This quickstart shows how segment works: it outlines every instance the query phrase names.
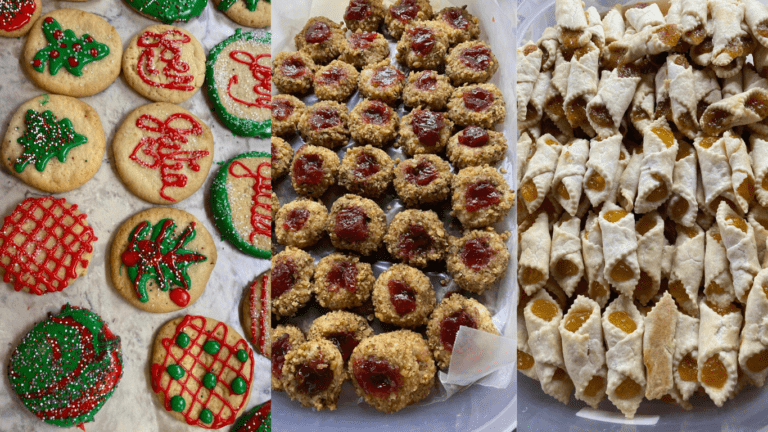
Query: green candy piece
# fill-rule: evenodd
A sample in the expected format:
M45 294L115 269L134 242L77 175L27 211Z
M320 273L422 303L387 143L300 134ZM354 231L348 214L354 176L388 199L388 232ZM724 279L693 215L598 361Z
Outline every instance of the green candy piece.
M241 377L237 377L231 381L231 388L233 392L234 393L240 395L246 392L247 388L247 384L245 380Z
M170 406L171 404L171 409L176 412L181 412L185 409L186 405L186 403L182 396L172 396Z
M186 22L191 18L198 17L207 5L208 0L127 0L129 5L141 13L166 24L170 24L176 21L181 21Z
M214 355L218 353L220 349L220 344L218 341L212 340L208 340L203 346L203 350L207 353L211 355Z
M213 421L213 414L209 409L205 408L203 409L202 409L200 413L199 418L203 423L208 424L212 423Z
M236 357L239 361L243 363L247 361L249 357L247 351L243 349L237 350Z
M216 386L217 382L217 378L213 373L209 372L204 375L203 380L203 384L206 388L211 389L212 389Z
M47 46L36 53L32 62L33 70L43 73L47 61L51 75L56 75L62 66L71 74L79 77L83 75L83 67L87 64L104 58L109 55L110 51L107 45L97 42L89 34L83 34L81 38L77 38L71 29L62 30L60 25L53 17L46 17L42 22L42 30L48 42Z
M43 172L51 158L57 157L61 163L66 163L68 152L75 147L87 143L87 137L76 133L70 119L65 118L59 121L51 111L47 110L41 113L31 109L26 112L25 118L26 132L16 140L23 148L22 155L15 160L14 169L18 174L22 172L31 161L39 172Z
M184 377L185 373L184 369L180 366L176 364L170 364L172 365L168 365L167 370L168 373L172 378L176 380L180 379Z
M176 343L179 347L184 348L188 347L190 343L190 338L187 334L182 332L178 335L176 339Z

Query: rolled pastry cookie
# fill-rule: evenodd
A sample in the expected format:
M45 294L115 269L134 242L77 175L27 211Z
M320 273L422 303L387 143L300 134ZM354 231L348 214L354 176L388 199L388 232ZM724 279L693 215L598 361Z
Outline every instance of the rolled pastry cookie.
M616 176L615 175L616 180L613 185L613 186L608 195L607 202L616 203L619 191L620 184L620 180L622 176L625 169L630 161L630 154L624 145L622 144L620 148L619 158Z
M653 27L648 27L634 34L626 33L622 39L612 43L608 47L608 53L605 59L607 66L617 66L633 62L648 55L653 55L668 51L677 45L681 36L681 33L676 24L667 24Z
M530 378L538 381L538 377L536 373L535 360L531 352L528 342L528 331L525 323L524 310L523 308L518 308L517 319L517 370Z
M622 135L618 134L608 138L595 138L590 141L589 157L586 164L587 169L584 178L584 182L583 189L592 205L595 207L606 201L611 192L614 188L614 183L618 181L617 169L619 162L619 157L621 150Z
M529 212L532 213L541 205L545 198L549 193L562 146L551 134L545 134L536 140L535 147L535 152L528 162L525 173L519 187L519 191Z
M706 69L702 70L694 70L694 87L696 92L697 104L696 119L700 118L704 111L712 104L722 99L722 94L720 85L716 75L711 69Z
M633 125L639 131L644 130L651 122L654 118L655 112L655 91L654 74L643 74L639 82L632 100L630 111L630 119Z
M739 333L742 322L742 314L740 309L732 304L725 307L714 306L705 301L700 301L700 312L698 370L698 379L705 391L718 407L735 394L738 375L737 355L739 347Z
M744 0L745 10L745 20L753 37L755 37L762 46L768 47L768 7L758 0Z
M530 42L517 49L517 79L516 90L518 111L517 116L517 121L524 121L527 116L527 107L540 72L543 54L536 44Z
M542 57L541 71L551 70L555 64L556 59L559 46L558 33L554 27L547 27L543 33L537 44L542 51L543 56Z
M741 341L738 358L741 371L748 376L750 380L755 386L762 387L768 374L768 269L762 269L755 278L753 287L749 294L745 310L744 327L741 334Z
M656 209L669 198L673 182L673 174L676 156L679 146L664 118L660 118L648 126L644 131L643 148L644 159L641 168L637 195L634 207L635 213L644 213Z
M642 148L637 148L631 157L626 167L623 171L619 180L619 185L616 203L626 211L631 212L633 209L639 181L640 171L642 164L643 157Z
M555 16L557 24L556 28L558 32L560 42L566 50L573 50L582 47L588 43L591 38L591 34L586 30L588 26L587 16L584 10L584 3L580 0L556 0Z
M572 217L568 214L564 214L562 218L554 225L552 234L550 266L550 274L567 295L571 297L577 285L584 275L584 268L580 235L580 219Z
M709 2L710 13L714 22L713 44L712 63L716 66L725 66L729 64L736 58L745 55L743 39L749 35L740 24L744 19L744 2L741 0L719 0L717 1Z
M689 52L691 60L702 67L711 66L712 52L713 47L712 38L714 31L714 20L708 19L705 25L705 29L706 35L701 43L691 48Z
M575 216L578 209L579 202L582 195L583 181L586 170L586 164L589 154L589 141L582 139L573 139L562 147L555 172L552 184L552 191L556 199L570 215Z
M666 23L671 24L675 24L680 25L681 18L682 8L681 0L670 0L669 8L667 12L665 17Z
M730 269L733 280L734 291L739 302L745 303L754 278L761 268L758 259L754 230L751 225L742 218L726 203L722 202L719 207L716 216L717 222L730 265Z
M645 397L650 400L655 399L660 399L671 392L674 388L673 365L674 358L676 329L678 318L678 311L672 298L667 291L645 317L643 340L643 359L646 369L646 383Z
M721 90L722 98L727 98L744 92L745 90L743 84L743 67L741 71L732 77L724 78Z
M644 7L629 8L625 10L625 17L628 23L638 32L639 32L648 27L654 27L666 24L666 20L657 4L651 3Z
M686 42L692 45L698 45L706 38L706 26L708 14L708 10L707 3L700 0L681 0L681 16L679 29L682 33L682 39Z
M752 123L756 123L764 119L768 116L768 90L756 87L747 91L721 100L710 105L702 115L700 121L700 126L704 133L710 136L718 136L727 130L740 125L746 125Z
M570 61L565 60L562 52L559 48L557 51L554 69L550 85L545 95L544 104L544 111L551 120L562 130L565 124L569 130L571 128L566 118L564 108L564 101L567 94L568 78L570 74Z
M755 177L755 191L756 197L761 206L768 207L768 141L763 137L754 134L750 136L750 142L752 149L750 155Z
M619 292L631 298L640 276L637 254L637 237L635 228L634 215L625 211L613 203L605 203L600 213L599 221L602 237L605 265L604 272L606 281Z
M746 64L742 69L742 80L744 90L748 90L754 87L768 88L768 79L760 75L753 64Z
M535 361L536 372L544 392L562 403L567 404L574 386L572 381L565 370L560 333L558 328L562 317L562 309L545 290L539 290L530 300L524 310L524 314L528 335L528 343Z
M736 300L736 298L726 248L723 242L718 225L714 224L707 232L705 242L704 287L704 293L707 299L710 303L724 307Z
M735 199L733 192L730 164L729 164L725 150L724 143L722 138L708 137L699 137L694 142L694 147L696 148L704 193L705 205L699 207L711 214L715 214L721 201L725 201L734 205Z
M576 398L585 402L596 409L599 402L605 398L607 370L604 351L600 307L596 302L580 294L559 324L565 367L576 389L575 394Z
M543 110L546 93L550 86L552 72L548 71L543 71L539 73L526 109L526 118L522 121L518 121L518 129L520 130L528 128L540 123L543 114Z
M743 67L745 63L745 57L737 57L732 62L725 66L716 66L712 64L710 66L715 73L716 77L723 79L728 78L735 75L739 73Z
M665 118L668 122L672 121L671 104L669 97L669 86L668 67L666 62L661 65L654 78L655 83L656 105L654 115L656 119Z
M602 84L596 95L587 105L587 114L589 122L599 136L605 138L618 134L619 126L634 97L636 88L641 79L638 71L631 67L623 66L613 70Z
M685 313L695 317L699 316L698 307L698 295L704 271L705 249L705 233L698 225L694 224L692 228L677 224L677 237L675 247L675 252L669 277L669 291Z
M695 149L688 143L680 140L673 175L672 194L668 202L667 209L667 213L668 217L677 223L686 226L693 226L695 223L698 207L696 196L698 179L697 174L698 166Z
M646 380L642 355L643 349L643 342L644 322L643 317L633 303L630 297L619 295L606 309L602 316L602 323L606 346L606 364L608 368L607 397L628 418L633 418L645 394Z
M761 264L762 269L766 267L766 242L768 239L768 208L756 205L752 207L747 216L748 221L754 230L758 256L758 260Z
M600 53L595 44L591 42L575 52L571 60L566 94L564 102L564 110L566 118L573 129L580 127L591 136L594 136L594 131L588 121L586 110L587 105L597 93L598 77L598 69Z
M693 73L693 69L688 62L685 55L679 54L667 56L667 70L669 82L669 96L671 107L672 118L678 129L691 139L695 138L699 130L697 118L697 106L698 100L696 97L695 83Z
M588 25L587 30L590 34L591 40L597 47L601 51L605 45L605 35L600 14L593 5L586 10Z
M724 138L724 145L731 169L732 183L736 200L736 204L740 207L743 214L747 213L751 203L754 199L755 195L755 179L749 154L745 143L741 137L731 131L726 131Z
M517 184L521 184L523 175L524 175L529 160L532 156L535 145L528 132L522 132L517 141L516 148L516 162Z
M549 278L549 268L551 245L551 240L549 232L548 216L544 211L536 217L535 221L527 230L522 233L520 244L521 254L518 267L518 280L521 286L529 296L542 288Z
M605 43L608 44L621 39L624 35L625 31L625 23L622 15L623 11L622 5L617 4L610 10L605 15L602 20L602 24L605 37Z
M654 211L645 214L635 225L637 240L637 255L640 274L634 293L634 298L638 300L641 305L646 305L659 291L661 279L661 266L665 239L664 234L664 222L658 212Z
M674 378L677 389L682 399L687 401L693 393L700 385L698 379L698 351L699 329L699 319L692 317L678 311L677 316L677 322L675 334L675 345L673 361L673 366Z
M601 308L605 306L610 296L610 291L604 273L604 266L605 262L603 254L602 239L602 235L599 224L599 216L591 212L587 218L585 227L581 234L582 246L582 251L588 284L588 296L599 303Z

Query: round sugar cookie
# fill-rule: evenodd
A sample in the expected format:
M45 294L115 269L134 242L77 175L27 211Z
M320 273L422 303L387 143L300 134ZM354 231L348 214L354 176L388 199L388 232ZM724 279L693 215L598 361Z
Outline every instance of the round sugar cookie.
M9 37L17 37L25 35L31 28L41 14L42 8L41 0L2 0L0 3L0 36Z
M232 20L241 25L254 28L262 28L271 26L271 0L212 0L218 10L222 11Z
M93 244L97 239L92 228L86 220L87 216L79 211L77 205L69 203L64 198L46 197L28 198L18 205L10 215L6 216L0 231L0 274L4 282L13 284L15 290L39 295L62 290L79 277L85 275L93 254Z
M271 271L266 271L258 276L255 280L246 290L242 307L243 326L246 335L256 349L256 352L270 359L271 346L269 341L271 325L271 286L270 279Z
M180 202L194 193L202 185L206 178L213 160L214 147L213 136L208 126L192 113L176 105L165 103L154 103L137 108L128 115L116 133L112 146L117 172L125 185L135 196L155 204L168 204Z
M161 102L179 103L188 99L198 91L205 79L205 52L199 41L189 32L182 28L168 25L159 24L145 28L135 35L124 52L122 63L123 74L128 84L138 93L151 100Z
M271 135L271 58L270 50L271 32L262 33L243 32L238 28L234 34L217 45L209 52L207 60L206 86L210 100L218 117L234 134L241 136L267 138Z
M271 400L256 406L249 410L237 420L233 427L232 432L271 432Z
M249 152L234 157L221 166L213 181L211 196L214 221L223 238L230 241L243 252L256 257L267 259L271 258L271 155L263 152Z
M187 315L172 320L161 327L156 337L150 362L150 375L152 388L159 398L161 405L176 418L189 424L208 429L217 429L230 424L244 411L250 398L254 373L254 360L253 353L246 340L229 325L207 317Z
M43 191L51 193L66 192L80 187L94 176L100 167L106 147L105 136L98 113L87 104L72 97L56 95L41 95L26 102L19 108L11 119L5 138L0 149L0 158L9 172L27 184Z
M68 305L63 306L61 312L37 323L13 351L7 370L11 387L28 409L39 418L47 423L62 427L78 426L84 429L83 424L93 421L95 415L114 392L123 374L123 370L120 338L114 335L99 315L86 309Z
M189 19L199 17L209 0L126 0L128 5L143 15L149 18L166 24L170 24L177 21L187 22Z
M110 269L112 281L117 291L133 305L145 311L161 313L179 310L195 303L204 290L217 259L217 254L213 240L206 228L195 216L182 210L166 207L156 207L138 213L122 224L115 235L110 252Z
M76 9L57 9L43 16L33 25L22 53L22 63L28 76L34 84L49 92L76 97L82 97L96 94L107 88L119 76L122 56L122 41L117 31L108 22L96 15Z

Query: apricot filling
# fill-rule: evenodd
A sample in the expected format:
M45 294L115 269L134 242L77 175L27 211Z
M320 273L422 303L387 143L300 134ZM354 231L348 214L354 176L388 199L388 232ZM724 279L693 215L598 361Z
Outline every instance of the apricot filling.
M746 107L754 112L763 119L768 115L768 101L761 93L755 92L749 96L745 102Z
M718 388L722 388L728 380L728 372L717 354L715 354L705 361L701 370L701 382L709 387Z
M626 333L629 334L633 332L637 329L637 325L627 312L623 311L614 311L609 314L608 319L609 322Z
M569 201L570 199L570 195L564 183L560 182L556 188L556 191L560 197L564 200Z
M570 379L567 374L563 369L559 368L557 368L553 375L552 380L555 381L566 381Z
M703 24L700 24L692 30L687 31L684 36L689 40L692 45L698 45L705 39L706 35L706 31Z
M670 130L665 128L656 128L650 130L657 135L663 142L668 149L673 146L675 141L674 136Z
M528 267L524 267L522 273L521 277L521 281L526 285L533 285L538 283L543 280L543 274L539 270Z
M711 135L717 135L729 128L729 122L725 122L731 115L729 112L722 109L711 109L702 116L701 123L702 129L707 133Z
M709 206L710 210L714 213L717 213L718 209L719 206L721 202L726 202L726 204L730 207L735 210L736 208L735 204L729 199L722 196L718 196L711 202Z
M706 149L710 148L717 142L718 138L714 137L707 137L702 139L699 143L700 146Z
M747 233L748 229L747 222L743 219L737 216L729 216L724 219L729 222L731 222L729 223L742 231L742 232Z
M736 190L739 196L744 199L748 204L754 199L755 191L755 185L753 177L747 177L737 188Z
M653 217L650 213L646 213L636 224L636 230L639 235L644 235L656 226L657 222L656 218Z
M604 386L605 379L601 376L597 375L591 378L584 390L584 395L588 397L595 397L598 393Z
M566 50L572 50L578 47L579 39L582 33L580 30L574 30L563 28L561 31L561 40Z
M565 114L564 107L563 109L564 101L562 95L558 94L545 103L545 111L557 117L561 117Z
M653 202L663 201L668 197L669 191L666 183L662 177L658 174L653 173L655 174L651 174L652 178L658 182L658 186L654 189L647 195L646 200Z
M761 183L761 185L764 190L768 190L768 175L766 175L763 179Z
M725 316L731 313L737 313L741 310L735 305L732 302L725 306L721 306L713 303L708 300L706 302L707 306L715 312L722 316Z
M671 25L666 25L655 31L658 36L659 40L663 43L669 46L673 46L677 45L682 35L676 24L669 24Z
M679 220L683 218L683 217L687 212L689 208L689 204L686 200L681 197L679 197L673 201L669 207L669 211L671 218L675 220Z
M529 354L522 351L521 352L518 348L517 353L517 366L518 370L527 370L534 366L535 362L534 358Z
M721 286L716 282L715 281L711 281L707 286L705 289L705 295L709 297L709 296L714 295L720 295L725 293L725 292Z
M551 301L540 299L533 302L531 306L531 310L533 314L545 321L551 321L557 314L559 309L556 304Z
M589 110L588 114L593 123L600 127L605 128L613 128L614 126L613 120L606 106L602 105L597 106L592 106Z
M681 360L678 366L678 372L681 380L691 382L698 382L698 367L696 359L693 358L692 353L687 353Z
M614 266L610 273L612 279L617 282L625 282L631 280L634 276L634 272L627 263L623 259Z
M623 210L613 210L605 213L606 214L602 217L606 220L612 223L615 223L619 221L625 216L629 213Z
M570 103L565 106L565 113L568 120L572 127L579 127L583 125L588 124L586 113L586 108L587 102L584 97L580 97L570 102Z
M564 326L567 330L575 333L589 318L593 312L590 310L585 310L583 311L577 311L569 314L566 318Z
M765 349L751 356L746 362L747 368L754 373L758 373L764 371L768 366L768 349Z
M678 225L678 229L683 233L690 238L694 238L698 235L698 231L695 229L691 227L687 227L680 225Z
M598 172L594 171L590 177L587 180L586 184L587 188L595 191L600 192L604 190L606 185L606 181Z
M669 283L669 291L673 298L677 300L678 304L682 306L690 301L690 297L689 297L685 288L682 282L678 280L674 280Z
M649 299L652 293L654 281L645 271L641 270L639 279L637 284L635 288L634 294L635 298Z
M575 276L578 272L578 266L569 260L563 259L557 262L555 267L556 271L560 276L566 277Z
M615 390L615 395L620 399L630 399L636 396L641 390L641 386L633 380L627 376Z
M594 299L603 297L608 293L608 289L602 284L596 281L592 281L589 286L589 296Z

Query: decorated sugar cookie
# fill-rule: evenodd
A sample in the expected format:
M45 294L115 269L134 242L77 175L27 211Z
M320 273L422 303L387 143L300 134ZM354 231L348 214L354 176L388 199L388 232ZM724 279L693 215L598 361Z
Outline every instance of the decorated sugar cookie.
M93 254L93 244L97 239L92 228L86 221L86 215L80 212L77 205L69 203L64 198L47 197L27 198L5 219L0 231L0 273L4 282L13 284L15 290L39 295L63 290L78 277L85 275Z
M238 419L233 427L232 432L271 432L271 400L256 406L249 410Z
M271 56L270 52L271 32L262 33L244 32L237 28L236 33L215 46L210 52L207 59L206 86L215 111L220 120L236 135L265 138L271 135Z
M271 289L270 276L271 272L267 271L259 275L246 291L246 295L242 305L243 321L243 327L247 336L260 355L270 358L270 344L268 340L271 327Z
M98 113L87 104L74 98L56 95L42 95L32 99L21 106L12 117L5 138L0 147L0 159L9 172L31 186L49 193L64 192L78 188L94 176L101 165L106 146L104 133Z
M143 15L147 17L166 24L170 24L177 21L187 22L190 19L200 16L207 4L209 0L125 0L129 5Z
M212 0L218 10L222 11L232 20L241 25L256 28L260 28L269 27L271 23L271 0Z
M199 41L189 32L182 28L168 25L154 25L141 30L130 42L123 55L122 67L124 76L129 85L141 95L154 101L176 103L183 102L196 93L203 84L205 76L205 52Z
M83 424L94 420L95 415L114 392L123 373L120 337L114 335L99 315L88 310L67 304L63 306L61 312L38 323L24 338L11 355L8 372L11 387L30 411L45 422L61 427L77 426L84 429Z
M108 87L119 76L122 53L122 42L115 28L98 16L84 11L72 9L59 9L42 16L32 27L22 54L22 63L34 84L50 92L76 97L90 96L100 92Z
M117 171L126 187L135 195L149 202L157 204L169 204L182 201L195 192L205 181L213 159L214 142L212 132L199 118L179 106L167 103L154 103L137 108L128 115L116 133L112 146Z
M115 236L110 255L110 267L113 284L120 294L136 307L151 312L168 312L178 310L193 304L203 292L217 259L217 255L213 239L204 226L195 216L182 210L157 206L139 213L131 217L120 227Z
M0 36L11 37L17 37L22 36L27 33L40 15L42 9L41 0L2 0L0 3Z
M151 384L161 403L174 417L189 424L208 429L217 429L230 424L244 411L250 398L254 369L253 353L246 340L231 327L224 323L207 317L187 315L171 320L160 329L155 340L150 366Z
M271 254L271 154L259 152L250 152L239 155L225 163L219 170L213 182L211 193L214 221L223 238L230 241L243 252L260 258L269 259Z

